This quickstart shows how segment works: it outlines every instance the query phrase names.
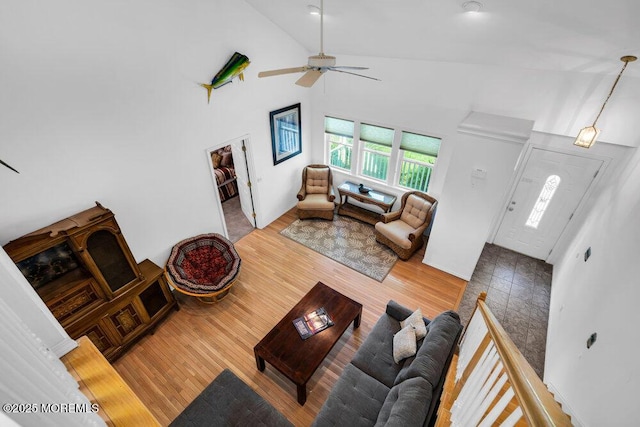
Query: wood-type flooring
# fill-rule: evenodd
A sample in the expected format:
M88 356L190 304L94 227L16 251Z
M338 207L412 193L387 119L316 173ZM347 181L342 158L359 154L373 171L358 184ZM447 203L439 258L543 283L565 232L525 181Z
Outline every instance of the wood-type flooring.
M399 260L382 283L376 281L284 237L278 233L296 219L295 211L291 210L265 228L255 230L234 244L242 260L241 271L237 282L223 301L213 305L206 305L186 296L177 295L181 310L171 314L158 326L153 335L147 335L113 364L115 368L163 426L167 425L225 368L229 368L241 379L279 410L296 426L309 426L318 412L343 369L369 333L390 299L414 309L420 307L426 317L432 317L445 310L457 308L465 289L466 282L422 263L424 248L406 262ZM295 385L268 364L264 373L257 370L253 349L258 342L319 280L363 305L362 323L358 330L348 329L307 384L308 399L304 407L297 404Z

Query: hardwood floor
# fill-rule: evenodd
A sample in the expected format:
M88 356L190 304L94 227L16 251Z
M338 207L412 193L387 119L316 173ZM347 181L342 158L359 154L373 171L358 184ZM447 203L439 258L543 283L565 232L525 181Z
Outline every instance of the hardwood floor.
M216 305L205 305L192 298L177 295L182 310L173 313L157 328L154 335L148 335L114 363L114 367L163 425L170 423L224 368L228 368L280 411L296 426L309 426L344 367L351 359L391 299L411 308L421 308L425 316L432 317L445 310L458 308L467 282L421 263L425 249L405 262L399 260L382 283L367 277L282 236L278 233L296 219L293 209L261 231L257 229L237 242L235 246L242 259L241 273L229 296ZM364 305L361 327L355 331L350 327L326 358L307 385L308 399L303 407L296 402L296 386L268 364L264 373L257 370L252 348L319 280Z

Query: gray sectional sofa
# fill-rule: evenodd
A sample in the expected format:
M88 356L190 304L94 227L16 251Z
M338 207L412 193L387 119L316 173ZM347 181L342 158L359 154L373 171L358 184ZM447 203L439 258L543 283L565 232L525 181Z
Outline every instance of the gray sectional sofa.
M413 311L390 300L385 311L351 361L347 365L313 423L316 427L333 426L428 426L434 423L437 409L445 378L462 329L459 317L454 311L443 312L432 320L423 319L427 325L427 336L419 341L416 355L396 363L393 358L393 336L401 329L400 322L408 317Z

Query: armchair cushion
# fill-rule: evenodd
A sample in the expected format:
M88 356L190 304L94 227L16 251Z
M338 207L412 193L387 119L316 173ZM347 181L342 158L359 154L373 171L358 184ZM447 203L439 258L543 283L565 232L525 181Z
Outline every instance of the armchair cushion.
M432 205L429 201L412 194L407 197L406 204L401 215L400 219L415 229L419 227L425 223L428 213Z
M330 185L329 180L329 175L330 171L328 167L326 168L308 168L306 175L306 194L328 194Z
M397 245L405 249L409 249L413 243L409 239L409 235L415 231L413 227L401 220L398 220L387 223L379 222L375 224L375 230L382 234Z
M307 193L306 197L302 201L301 199L297 204L298 209L310 210L326 210L324 209L333 210L334 208L334 203L331 201L329 201L327 194L323 193L322 194L316 193Z

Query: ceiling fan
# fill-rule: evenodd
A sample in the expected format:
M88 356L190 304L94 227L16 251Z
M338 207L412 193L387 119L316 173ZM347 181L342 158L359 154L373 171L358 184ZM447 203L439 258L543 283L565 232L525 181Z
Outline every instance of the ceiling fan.
M326 71L334 71L353 75L379 81L379 79L344 70L365 70L369 68L365 67L336 66L336 58L325 54L323 48L323 15L324 9L323 4L323 0L321 0L320 13L320 51L318 55L310 56L307 65L301 67L287 68L260 72L257 77L266 77L302 72L306 73L296 81L296 84L305 87L311 87Z

